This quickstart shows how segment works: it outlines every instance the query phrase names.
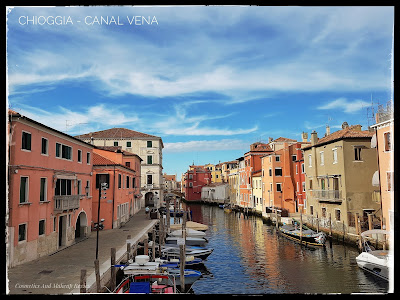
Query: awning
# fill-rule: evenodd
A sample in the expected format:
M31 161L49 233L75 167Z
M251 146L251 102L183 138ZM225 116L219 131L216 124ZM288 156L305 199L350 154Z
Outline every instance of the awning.
M380 186L379 177L379 171L377 171L373 174L372 179L372 186L380 187L378 186Z
M376 148L377 146L377 142L376 133L372 136L371 143L371 148Z

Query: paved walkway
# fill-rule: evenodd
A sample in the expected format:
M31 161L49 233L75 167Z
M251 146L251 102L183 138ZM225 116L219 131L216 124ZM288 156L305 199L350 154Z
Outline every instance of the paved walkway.
M94 264L96 247L96 232L93 230L88 238L51 255L42 257L36 260L8 269L8 293L13 294L52 294L79 293L79 289L81 269L87 269L87 286L89 287L95 284ZM120 258L126 251L126 237L131 234L131 244L141 239L147 232L151 230L158 220L147 219L143 209L136 214L122 227L118 229L99 231L99 252L100 274L103 274L110 266L111 248L115 247L117 252L116 259Z

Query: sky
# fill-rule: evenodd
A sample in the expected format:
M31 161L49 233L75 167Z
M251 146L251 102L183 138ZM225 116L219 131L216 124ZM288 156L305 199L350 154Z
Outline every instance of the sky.
M71 7L9 7L7 13L7 107L44 124L73 136L116 127L122 127L161 137L163 142L163 172L180 176L193 164L200 165L234 160L242 156L254 142L268 142L268 138L285 137L301 141L301 133L315 130L321 138L329 124L331 133L340 129L344 121L351 125L361 124L364 130L373 124L372 109L393 99L392 51L394 16L394 7L358 7L187 6L75 6Z

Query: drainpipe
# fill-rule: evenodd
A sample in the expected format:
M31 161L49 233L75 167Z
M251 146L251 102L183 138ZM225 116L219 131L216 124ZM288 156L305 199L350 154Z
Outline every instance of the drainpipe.
M114 228L113 223L114 225L113 221L114 215L114 207L115 191L115 180L116 182L115 173L115 164L114 167L113 175L114 179L113 190L112 205L112 229Z

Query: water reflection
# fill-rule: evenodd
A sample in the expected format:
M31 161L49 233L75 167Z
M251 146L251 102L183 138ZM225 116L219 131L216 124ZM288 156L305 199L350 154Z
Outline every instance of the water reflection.
M331 248L327 242L327 248L308 248L300 245L280 235L275 228L264 224L260 218L254 217L246 218L242 215L224 212L224 210L214 206L196 205L190 205L193 215L193 221L203 223L209 226L206 237L209 241L207 246L215 249L205 262L207 273L192 286L195 294L219 293L232 294L298 293L385 293L388 288L388 283L377 279L359 269L354 258L358 255L357 250L350 247L333 243Z

